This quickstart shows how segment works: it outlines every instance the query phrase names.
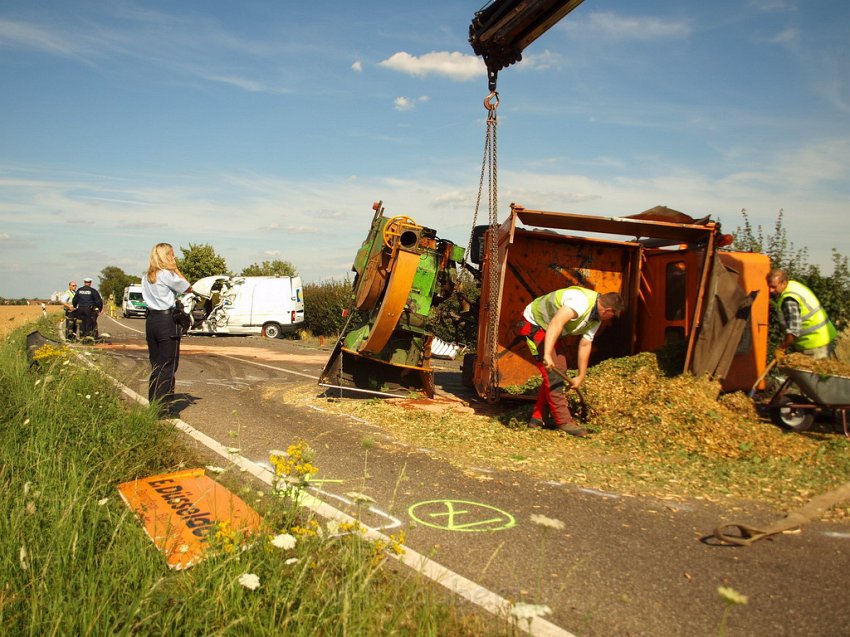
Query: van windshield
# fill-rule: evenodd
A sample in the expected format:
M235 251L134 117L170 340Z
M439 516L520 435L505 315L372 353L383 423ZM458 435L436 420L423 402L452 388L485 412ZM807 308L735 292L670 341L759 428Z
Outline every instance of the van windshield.
M135 301L142 301L143 297L141 292L130 292L129 295L129 299Z

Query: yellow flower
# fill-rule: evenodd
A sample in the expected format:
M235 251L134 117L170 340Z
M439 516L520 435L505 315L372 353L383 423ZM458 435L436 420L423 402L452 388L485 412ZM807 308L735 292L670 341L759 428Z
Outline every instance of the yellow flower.
M730 605L744 605L748 603L748 597L734 590L733 588L720 586L717 589L718 594L724 602Z

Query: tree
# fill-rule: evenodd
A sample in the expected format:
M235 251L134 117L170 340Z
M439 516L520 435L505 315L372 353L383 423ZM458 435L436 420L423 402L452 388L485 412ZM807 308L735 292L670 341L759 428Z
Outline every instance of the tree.
M125 289L129 284L137 284L141 282L140 277L126 274L120 267L114 266L107 266L101 270L99 277L98 290L105 302L114 292L114 299L116 303L120 303Z
M216 253L213 247L209 244L194 244L190 243L188 248L180 247L183 257L177 260L178 267L182 273L191 284L204 277L216 275L229 275L225 259Z
M264 261L260 264L254 263L244 268L241 273L241 276L297 276L297 272L293 264L287 261L276 259L272 261Z
M770 258L771 268L784 270L790 279L799 281L811 289L818 298L830 319L839 331L846 329L850 320L850 268L847 256L841 255L833 248L832 255L834 273L828 277L821 274L819 267L808 263L808 251L805 247L798 250L788 239L786 230L783 226L783 210L779 211L772 235L766 237L760 225L754 232L746 210L742 209L745 226L737 228L734 243L729 247L733 250L764 253ZM775 307L772 303L770 307L771 316L769 338L772 347L779 343L782 337L778 323L774 318Z

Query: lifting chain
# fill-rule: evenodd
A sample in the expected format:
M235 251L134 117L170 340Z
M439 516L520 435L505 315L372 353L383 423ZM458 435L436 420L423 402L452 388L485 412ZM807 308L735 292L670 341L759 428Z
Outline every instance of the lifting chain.
M483 159L478 192L472 226L472 231L467 249L467 255L471 255L472 243L482 196L485 172L488 178L488 192L489 220L486 245L486 261L488 265L488 296L487 300L488 322L487 344L489 377L487 401L495 402L498 396L497 389L498 378L495 355L498 340L499 294L500 266L498 258L498 203L497 158L497 108L499 104L498 92L492 91L484 100L484 106L488 112Z

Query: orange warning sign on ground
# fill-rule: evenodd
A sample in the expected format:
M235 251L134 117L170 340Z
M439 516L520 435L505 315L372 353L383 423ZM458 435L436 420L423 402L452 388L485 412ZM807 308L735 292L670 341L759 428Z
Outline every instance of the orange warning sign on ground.
M202 559L209 546L210 535L220 523L228 521L230 530L247 535L259 529L261 518L252 508L223 486L205 475L204 469L193 469L173 473L158 475L120 484L118 489L125 502L138 516L156 547L165 554L169 567L178 570L189 567Z

